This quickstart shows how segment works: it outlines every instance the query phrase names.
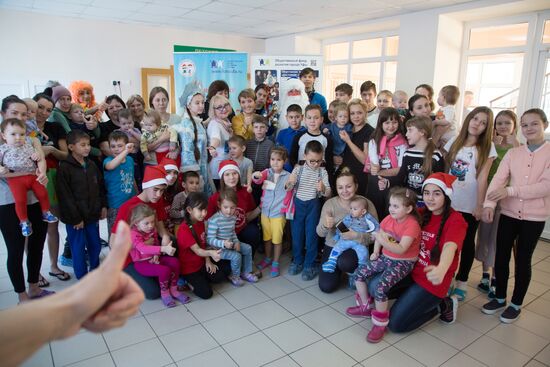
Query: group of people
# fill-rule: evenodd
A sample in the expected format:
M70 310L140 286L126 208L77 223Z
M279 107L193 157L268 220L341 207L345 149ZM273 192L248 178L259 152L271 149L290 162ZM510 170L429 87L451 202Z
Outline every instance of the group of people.
M190 301L187 291L207 300L213 294L211 283L228 280L235 286L258 282L267 268L270 278L281 275L280 261L284 243L290 245L292 258L287 274L309 281L317 277L322 292L334 292L347 274L349 287L356 289L356 304L345 311L352 317L372 317L373 326L366 339L374 343L382 340L387 327L396 332L414 330L437 315L446 324L456 320L458 302L467 298L467 281L475 257L483 263L483 275L478 288L489 295L482 311L490 315L500 311L503 323L518 319L531 276L531 258L550 212L550 146L543 136L549 122L541 109L529 109L518 119L513 111L504 110L495 115L488 107L475 107L459 124L456 108L460 93L456 86L443 86L437 98L439 110L435 111L432 86L421 84L409 99L406 91L378 91L370 80L361 85L359 99L352 99L353 87L344 83L335 88L336 99L330 103L314 89L315 72L307 68L280 93L283 109L275 117L267 103L268 87L263 84L239 92L239 112L235 113L228 99L230 87L222 80L212 82L206 93L196 81L188 84L179 99L183 115L169 113L169 93L161 87L151 89L148 107L138 94L125 101L113 94L97 105L91 84L79 81L66 88L57 84L27 101L13 95L2 99L0 162L0 228L8 248L8 273L21 302L50 295L40 273L43 247L47 236L51 262L50 275L65 281L71 276L58 267L59 239L58 219L66 225L67 244L62 257L70 260L78 280L99 266L101 246L98 221L107 219L111 243L115 243L121 220L130 225L132 246L123 270L141 286L147 298L160 298L167 308ZM515 248L515 286L510 304L506 301L511 250ZM23 252L27 250L28 290L23 273ZM256 252L262 254L259 263L253 263ZM398 298L390 309L387 299ZM518 129L526 142L519 144Z

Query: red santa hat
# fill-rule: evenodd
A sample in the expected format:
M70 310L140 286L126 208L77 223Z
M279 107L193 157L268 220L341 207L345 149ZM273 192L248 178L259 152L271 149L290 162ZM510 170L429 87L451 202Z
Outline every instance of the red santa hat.
M179 168L176 161L172 159L165 157L161 160L160 165L160 166L165 167L163 168L167 171L171 170L175 170L179 172Z
M239 174L240 172L240 171L237 163L233 160L228 159L230 160L225 160L219 163L219 177L222 178L224 173L229 170L236 170Z
M452 186L453 183L456 179L456 177L446 173L438 172L439 173L434 173L429 176L423 183L422 188L424 188L428 184L433 184L437 186L442 189L445 194L450 197L453 191Z
M159 185L167 185L166 174L165 169L161 166L146 166L144 173L144 178L142 184L142 188L144 189L152 187Z

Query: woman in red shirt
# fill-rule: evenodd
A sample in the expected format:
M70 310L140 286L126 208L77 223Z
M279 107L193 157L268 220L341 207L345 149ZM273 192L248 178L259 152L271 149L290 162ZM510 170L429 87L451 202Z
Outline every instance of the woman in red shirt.
M191 192L187 198L184 205L185 209L185 219L178 229L177 240L179 252L178 254L180 262L180 273L191 286L194 293L199 297L203 299L207 299L211 297L213 293L212 289L209 283L217 283L222 281L228 277L231 273L231 268L228 260L224 260L220 261L221 250L206 250L206 239L204 221L208 210L206 210L208 203L206 196L202 193Z
M262 243L262 240L257 219L260 213L260 209L255 203L253 196L245 188L241 186L238 165L234 160L225 160L220 163L219 169L220 185L220 192L226 188L230 188L235 190L237 194L237 207L235 212L236 220L235 231L239 240L252 246L254 253ZM217 192L209 198L208 203L207 220L218 211L218 202L219 192Z
M440 313L440 320L449 324L455 322L458 303L456 297L450 298L446 296L457 268L463 241L466 233L467 225L460 213L451 208L452 183L456 177L443 173L434 173L425 180L422 187L423 200L427 206L420 211L423 218L419 257L411 274L412 283L398 298L390 310L390 318L388 328L394 332L407 332L416 329ZM376 280L369 282L369 294L373 291L376 284Z

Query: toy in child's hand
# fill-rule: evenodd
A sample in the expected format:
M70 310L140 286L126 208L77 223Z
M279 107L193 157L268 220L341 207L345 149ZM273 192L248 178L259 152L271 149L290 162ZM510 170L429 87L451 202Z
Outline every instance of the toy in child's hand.
M257 171L253 173L252 176L253 178L257 180L261 179L262 175L261 172Z
M336 227L341 233L345 233L349 231L350 229L345 225L343 221L342 221L338 223Z

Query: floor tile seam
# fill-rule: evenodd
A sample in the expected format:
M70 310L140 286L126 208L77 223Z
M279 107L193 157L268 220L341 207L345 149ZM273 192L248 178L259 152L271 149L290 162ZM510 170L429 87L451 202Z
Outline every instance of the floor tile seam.
M399 342L405 340L403 339L405 338L401 339L397 342L393 344L393 348L394 347L400 351L413 359L422 365L427 366L426 364L420 361L416 358L404 350L402 349L397 345ZM453 347L453 348L456 352L449 358L452 358L462 351L460 351ZM410 335L406 337L408 337L415 334L413 333ZM445 363L444 361L442 364Z
M288 355L285 351L280 348L278 344L273 341L261 330L258 331L258 332L248 335L249 336L259 333L263 334L266 338L272 342L285 356ZM233 358L229 352L224 346L225 346L231 343L228 343L220 346L229 357L234 361L237 366L239 366L238 362ZM268 361L263 365L268 364L276 360L283 358L284 356L281 357L270 361Z
M449 343L442 339L438 336L432 333L425 329L420 329L423 331L442 342L448 345L457 350L461 351L466 348L474 342L476 341L485 335L479 331L469 327L467 325L460 323L463 326L467 328L472 331L479 333L480 335L476 337L473 341L469 343L463 348L459 348L456 346ZM449 327L453 327L453 325L448 325Z

